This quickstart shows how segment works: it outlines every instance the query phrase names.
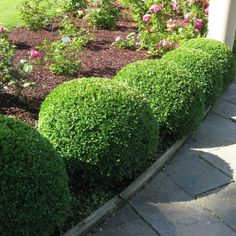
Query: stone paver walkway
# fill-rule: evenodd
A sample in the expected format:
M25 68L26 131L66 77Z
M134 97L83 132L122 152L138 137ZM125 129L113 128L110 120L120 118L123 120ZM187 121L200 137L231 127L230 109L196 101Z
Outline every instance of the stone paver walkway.
M92 235L97 236L186 236L236 236L236 183L234 182L236 179L236 83L233 83L213 108L198 131L193 135L176 155L172 162L165 168L140 192L110 218L100 226L98 231Z

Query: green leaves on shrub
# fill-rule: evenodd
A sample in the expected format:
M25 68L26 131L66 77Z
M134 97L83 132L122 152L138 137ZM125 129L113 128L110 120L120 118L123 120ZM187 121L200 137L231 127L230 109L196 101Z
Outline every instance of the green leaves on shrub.
M10 236L15 235L19 236L34 235L51 235L54 231L56 226L63 224L69 208L70 200L67 178L63 161L55 151L50 143L44 138L33 128L19 121L13 120L0 114L0 207L0 235L5 236Z
M147 60L143 61L139 61L128 65L119 72L115 78L124 82L130 86L136 88L141 92L149 99L151 106L158 121L164 130L169 131L179 137L181 137L190 133L198 127L202 120L205 106L204 105L204 94L199 84L189 71L172 62L153 60Z
M233 54L230 48L226 45L218 41L212 39L202 38L195 38L197 39L192 39L181 44L182 48L183 47L198 49L202 50L207 53L211 55L212 58L215 58L215 68L219 68L219 70L222 74L223 80L223 88L226 88L235 78L235 59Z
M157 123L149 105L145 98L136 91L116 81L111 81L99 78L84 79L86 78L65 83L56 88L46 99L42 105L39 116L39 131L47 138L48 138L61 155L68 160L69 166L69 172L73 174L80 171L85 172L89 182L103 180L99 183L118 181L131 177L155 154L157 147L159 133Z
M215 58L204 52L200 50L195 49L181 48L178 49L170 52L165 55L162 59L167 61L174 62L178 64L184 68L190 71L194 77L201 84L199 85L203 87L205 96L205 101L206 107L213 104L222 92L223 81L222 76L219 70L216 66L216 62Z

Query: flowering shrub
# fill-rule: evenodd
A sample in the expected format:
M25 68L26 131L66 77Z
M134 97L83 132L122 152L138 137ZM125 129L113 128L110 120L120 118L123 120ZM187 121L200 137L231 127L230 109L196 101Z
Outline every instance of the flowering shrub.
M74 25L66 19L60 24L61 28L59 32L61 36L60 40L53 42L46 40L43 41L42 45L37 48L43 51L45 55L44 61L49 64L49 68L52 73L59 74L63 74L74 75L81 66L79 58L79 53L82 47L86 45L92 38L90 34L84 29L77 29L75 25Z
M24 0L20 6L20 10L21 16L25 23L28 28L32 30L37 30L49 24L51 20L58 16L62 14L66 11L70 9L71 0L56 0L58 1L52 0Z
M208 0L150 0L146 1L132 0L125 0L125 3L131 5L133 17L138 22L139 30L141 37L141 47L148 48L151 55L160 57L167 52L177 47L181 41L205 35L207 28L208 9L209 5Z
M100 29L112 29L116 27L116 21L118 17L118 11L113 5L113 1L111 0L94 0L88 9L88 12L85 18L87 19L90 24Z
M115 42L111 44L113 45L111 46L115 46L121 48L126 48L132 50L133 50L137 49L140 45L139 40L139 36L137 35L133 32L129 34L125 37L127 38L123 38L119 36L115 38Z
M33 85L33 83L31 83L25 80L25 75L32 72L33 68L31 64L33 60L37 59L39 55L37 54L40 52L35 51L31 51L29 60L25 60L21 59L18 64L14 66L14 62L13 62L15 54L15 45L13 45L9 42L7 29L2 26L0 26L0 88L6 88L11 85L13 85L17 88L19 96L21 96L21 90L26 87Z
M70 42L70 39L76 40L79 48L82 46L86 46L93 38L89 31L83 28L79 28L79 29L67 18L69 17L65 17L63 21L59 24L60 28L59 33L62 38L64 38L64 42L66 38L68 43L69 40Z

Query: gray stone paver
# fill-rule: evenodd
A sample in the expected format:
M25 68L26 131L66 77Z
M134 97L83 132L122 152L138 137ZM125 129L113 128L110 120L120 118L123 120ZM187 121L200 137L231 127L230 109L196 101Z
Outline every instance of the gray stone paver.
M140 218L135 212L129 205L125 205L125 206L115 212L112 216L113 217L108 218L100 228L99 230L105 230L114 227L130 222L134 220L136 220Z
M159 174L148 186L133 199L132 198L131 203L141 216L159 232L161 236L197 236L201 235L212 236L235 236L235 233L228 226L223 223L216 217L208 211L203 209L200 204L199 204L186 193L179 188L163 174Z
M212 110L217 114L218 114L226 118L230 118L229 119L236 116L236 105L229 102L223 99L219 100L215 106L214 106Z
M231 102L235 104L236 104L236 83L234 83L223 93L222 97L225 99L226 99Z
M94 234L96 236L134 236L151 236L155 235L164 236L236 236L236 183L232 180L236 180L236 83L235 81L219 100L196 133L191 137L177 154L172 162L160 173L141 191L127 203L125 207L120 210L103 224L98 228L102 231ZM231 121L233 116L235 118L235 122Z
M198 199L207 209L209 209L217 215L224 221L232 227L235 231L235 236L236 234L236 183L232 183L232 184L226 186L220 190L216 192L208 194L207 196Z
M139 219L115 227L107 229L107 230L99 232L92 235L101 236L158 236L158 234L142 220L140 219Z
M228 146L227 146L223 148L217 149L208 150L207 152L200 152L200 156L207 161L218 168L219 169L235 180L236 180L236 144Z
M198 130L187 143L191 148L199 149L204 151L204 149L206 150L214 148L216 149L219 148L226 146L232 145L236 143L236 127L235 123L229 120L212 113L210 113L207 117L204 122Z
M216 168L200 158L199 159L200 152L186 149L182 149L177 155L175 159L163 172L173 181L192 196L196 196L203 193L214 189L229 183L232 181L230 177L227 176L221 172Z

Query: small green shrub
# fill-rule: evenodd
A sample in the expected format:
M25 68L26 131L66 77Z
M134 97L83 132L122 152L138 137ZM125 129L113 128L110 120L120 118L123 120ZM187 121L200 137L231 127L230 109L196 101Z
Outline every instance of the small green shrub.
M92 5L88 8L87 12L88 12L85 18L87 19L89 23L99 29L112 29L116 27L116 21L118 17L119 13L118 9L113 5L113 1L111 0L95 0L89 5Z
M63 84L55 89L46 99L43 103L40 111L38 129L47 138L48 138L61 155L66 158L68 164L69 172L73 175L77 172L86 172L85 178L90 182L98 181L101 179L100 183L110 183L132 177L155 153L158 141L158 126L147 100L137 92L119 82L96 78L90 78L71 81Z
M192 39L181 44L182 47L192 48L196 49L200 49L209 54L214 58L215 58L215 68L219 68L220 72L222 73L223 81L223 88L226 88L235 78L235 59L233 54L230 48L224 44L218 41L212 39L202 38L195 38L197 39Z
M143 61L140 61L130 64L125 67L116 75L115 79L117 79L126 82L129 86L137 88L141 92L148 98L155 115L162 128L165 132L169 132L169 131L178 137L181 137L190 133L198 127L203 117L204 109L204 102L205 100L203 92L198 83L189 71L172 62L153 60L147 60Z
M68 212L70 203L70 197L65 167L63 161L55 151L50 143L44 138L33 128L19 121L13 120L0 114L0 219L0 235L5 236L10 236L15 235L19 236L34 235L51 235L54 231L56 226L63 224Z
M206 107L213 104L222 92L223 83L223 79L221 74L219 70L216 66L216 62L214 58L213 58L208 54L200 50L194 49L183 48L179 48L166 54L161 60L173 61L191 72L195 79L199 81L204 90L205 98L205 103Z

